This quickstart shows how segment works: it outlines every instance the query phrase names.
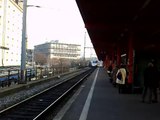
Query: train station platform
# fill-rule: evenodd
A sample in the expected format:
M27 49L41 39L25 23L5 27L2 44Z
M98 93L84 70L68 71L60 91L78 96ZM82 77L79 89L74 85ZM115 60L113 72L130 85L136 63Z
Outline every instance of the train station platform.
M141 102L141 94L120 94L118 93L118 89L111 84L108 76L107 73L104 68L97 68L91 75L81 86L77 92L74 95L63 107L53 120L160 120L160 98L158 103L154 103L150 104Z

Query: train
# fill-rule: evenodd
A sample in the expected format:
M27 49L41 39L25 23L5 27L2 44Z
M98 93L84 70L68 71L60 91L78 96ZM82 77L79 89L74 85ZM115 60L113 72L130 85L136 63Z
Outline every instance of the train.
M91 67L103 67L103 61L95 60L90 60L89 65Z
M98 61L96 60L90 60L89 65L91 67L97 67L97 65Z

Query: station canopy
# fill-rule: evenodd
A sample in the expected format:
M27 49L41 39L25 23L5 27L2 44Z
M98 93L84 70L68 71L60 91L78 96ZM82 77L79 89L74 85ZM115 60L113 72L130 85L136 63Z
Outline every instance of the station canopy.
M119 45L123 46L123 44L125 48L128 39L133 39L134 43L134 49L138 52L146 51L151 52L151 51L158 54L160 51L160 12L159 14L160 8L160 0L76 0L78 6L86 27L96 52L99 59L104 60L106 55L110 53Z

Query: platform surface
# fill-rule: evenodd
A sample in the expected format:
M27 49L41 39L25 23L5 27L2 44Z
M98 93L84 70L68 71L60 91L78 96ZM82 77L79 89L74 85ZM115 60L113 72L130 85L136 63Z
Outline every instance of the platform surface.
M141 94L119 94L117 88L113 87L113 85L109 82L109 78L106 72L103 68L97 68L94 72L88 79L88 80L83 83L80 88L76 95L73 96L72 100L68 101L67 105L62 108L61 113L57 114L57 115L54 120L160 120L160 102L150 104L141 102Z

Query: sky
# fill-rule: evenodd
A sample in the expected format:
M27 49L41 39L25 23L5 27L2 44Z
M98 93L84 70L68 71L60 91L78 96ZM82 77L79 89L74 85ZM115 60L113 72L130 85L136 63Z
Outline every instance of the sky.
M82 45L83 48L84 44L84 40L85 32L87 33L86 36L86 46L88 47L92 46L89 36L85 28L84 22L83 21L76 3L75 0L28 0L28 5L31 5L40 6L40 8L32 7L28 7L27 10L27 28L28 44L28 48L29 48L33 49L35 45L36 45L47 42L48 41L54 40L58 40L61 42L78 44Z
M81 56L83 56L84 54L84 40L86 41L86 45L85 47L93 47L90 38L86 29L78 7L75 1L76 0L26 0L29 2L26 4L31 5L40 6L40 8L34 7L27 7L27 27L28 47L29 49L33 49L35 45L44 44L42 43L48 42L52 40L59 40L59 42L66 43L80 44L81 46ZM95 55L95 51L90 49L85 48L85 55L87 57L94 57Z

